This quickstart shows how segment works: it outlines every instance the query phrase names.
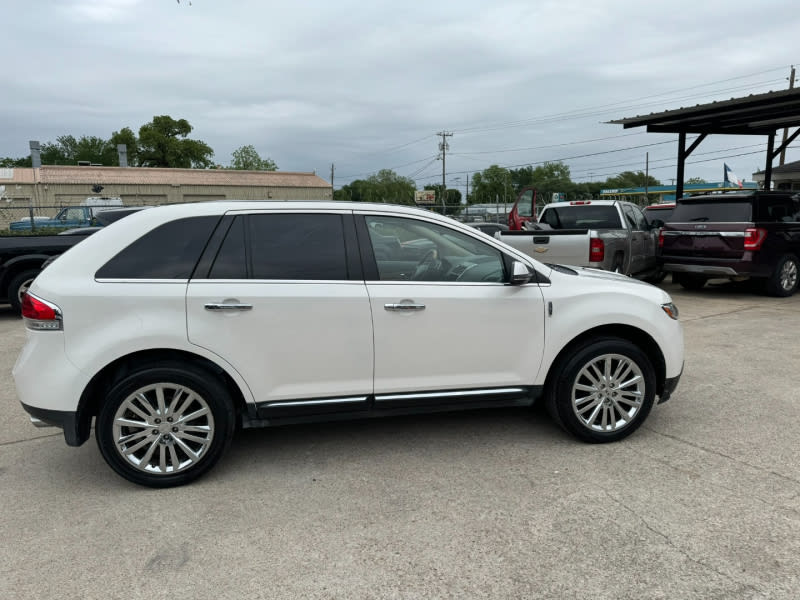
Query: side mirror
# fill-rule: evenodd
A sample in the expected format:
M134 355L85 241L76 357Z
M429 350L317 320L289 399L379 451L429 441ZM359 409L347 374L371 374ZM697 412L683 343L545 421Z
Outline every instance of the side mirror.
M533 274L525 264L516 260L512 264L512 270L509 282L512 285L522 285L527 283L533 278Z
M664 227L665 223L663 220L659 219L653 219L650 223L650 228L652 229L656 229Z

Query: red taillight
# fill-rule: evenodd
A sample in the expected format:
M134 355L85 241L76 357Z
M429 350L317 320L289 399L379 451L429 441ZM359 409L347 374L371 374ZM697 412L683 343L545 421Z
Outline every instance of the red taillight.
M26 321L26 326L31 329L40 330L58 330L62 329L62 317L60 309L55 305L49 302L43 300L29 293L25 293L22 298L21 307L22 316Z
M589 258L590 262L600 262L604 260L604 241L599 238L590 238L590 256Z
M591 204L591 201L572 201L571 200L570 205L587 205Z
M658 246L659 248L663 248L664 244L664 236L663 229L659 229L658 242Z
M763 243L767 235L767 230L763 228L748 228L745 230L744 245L744 250L760 250Z

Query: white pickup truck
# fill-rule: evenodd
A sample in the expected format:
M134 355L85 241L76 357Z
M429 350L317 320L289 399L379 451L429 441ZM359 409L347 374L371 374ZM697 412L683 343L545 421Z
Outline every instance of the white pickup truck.
M522 231L501 231L494 236L507 244L545 263L592 267L621 273L652 281L663 279L656 262L657 230L663 224L658 221L648 222L641 209L633 203L608 200L586 200L552 203L547 205L539 217L539 222Z

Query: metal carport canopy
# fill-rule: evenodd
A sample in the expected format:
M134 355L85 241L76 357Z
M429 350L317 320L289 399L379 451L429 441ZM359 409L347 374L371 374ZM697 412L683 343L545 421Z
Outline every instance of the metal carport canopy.
M772 160L800 135L800 88L748 96L645 115L609 121L614 124L622 124L625 129L646 126L648 132L679 133L678 164L676 198L683 197L684 161L708 134L768 135L768 143L765 173L765 189L769 190L771 185ZM776 150L775 145L776 129L799 127ZM700 134L687 150L686 134Z

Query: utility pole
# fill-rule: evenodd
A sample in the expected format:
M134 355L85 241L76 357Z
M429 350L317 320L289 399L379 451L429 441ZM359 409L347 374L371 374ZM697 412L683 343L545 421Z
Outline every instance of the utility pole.
M785 162L785 144L787 139L788 133L788 127L785 126L783 134L783 143L784 147L781 151L780 157L779 166L783 166ZM795 68L792 64L789 80L789 88L790 90L794 88L795 74Z
M440 131L435 135L441 136L442 140L439 145L439 148L441 152L443 168L442 169L442 198L443 216L446 212L446 153L449 148L446 138L448 137L452 137L453 133L452 132Z

